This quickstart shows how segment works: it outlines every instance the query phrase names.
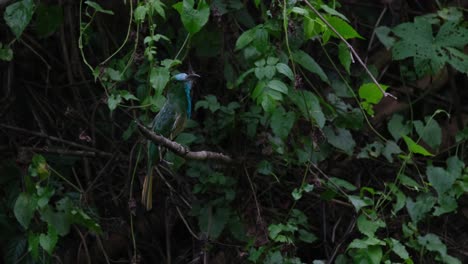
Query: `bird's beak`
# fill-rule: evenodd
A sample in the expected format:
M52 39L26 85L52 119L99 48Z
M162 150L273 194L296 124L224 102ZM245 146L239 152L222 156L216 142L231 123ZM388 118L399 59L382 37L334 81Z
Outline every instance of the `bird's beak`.
M193 73L194 74L188 74L186 78L189 80L193 80L197 78L200 78L201 76L197 74Z

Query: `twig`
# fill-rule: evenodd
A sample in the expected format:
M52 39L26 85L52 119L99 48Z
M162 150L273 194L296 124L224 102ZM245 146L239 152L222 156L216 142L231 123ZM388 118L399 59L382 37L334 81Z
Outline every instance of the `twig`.
M83 145L70 141L51 136L38 132L31 131L21 128L8 125L0 123L0 127L20 132L37 136L50 139L50 140L63 143L72 146L83 149L89 151L89 152L83 152L82 151L81 156L86 156L83 154L90 154L88 153L93 151L96 155L101 156L111 157L114 156L110 153L105 152L98 150L94 148Z
M137 121L135 121L141 133L148 139L160 145L165 147L173 152L177 155L188 159L197 160L216 160L221 161L227 163L234 163L234 160L230 157L222 153L218 153L209 151L197 151L191 152L189 149L178 143L170 140L164 137L153 132L144 125Z
M320 12L313 7L308 0L301 0L306 3L319 18L345 43L350 50L351 52L365 70L366 72L382 93L385 97L389 96L390 97L396 100L398 98L390 93L385 92L385 91L364 63L357 52L354 49L350 43L346 41L346 40L320 13Z

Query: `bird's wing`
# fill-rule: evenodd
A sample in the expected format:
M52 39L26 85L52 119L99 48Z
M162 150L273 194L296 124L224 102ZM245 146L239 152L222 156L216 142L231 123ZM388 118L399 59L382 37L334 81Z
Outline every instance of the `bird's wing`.
M166 101L166 102L160 111L156 116L153 121L153 131L165 137L169 137L172 131L173 126L176 121L177 115L177 110L170 102Z
M170 137L172 141L183 129L184 129L186 120L187 119L186 116L185 112L180 112L176 114L176 118L172 128Z

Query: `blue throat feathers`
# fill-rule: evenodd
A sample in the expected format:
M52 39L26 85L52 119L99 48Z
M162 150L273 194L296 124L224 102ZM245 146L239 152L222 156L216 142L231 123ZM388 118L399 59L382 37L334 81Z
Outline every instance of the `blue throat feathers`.
M191 116L191 96L190 94L192 83L191 81L188 81L184 83L184 87L187 101L187 116L190 120Z

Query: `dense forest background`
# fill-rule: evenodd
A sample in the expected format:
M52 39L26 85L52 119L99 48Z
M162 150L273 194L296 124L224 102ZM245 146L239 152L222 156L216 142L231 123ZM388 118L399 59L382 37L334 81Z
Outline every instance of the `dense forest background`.
M266 1L217 0L143 1L0 0L0 248L3 263L423 263L468 263L468 176L466 147L468 114L468 26L466 1L428 1L408 0L354 1L288 0ZM155 177L152 211L146 211L140 202L143 179L147 172L147 138L153 137L144 130L164 104L172 76L180 72L200 74L192 90L192 116L165 155ZM204 158L196 155L209 152L213 155Z

